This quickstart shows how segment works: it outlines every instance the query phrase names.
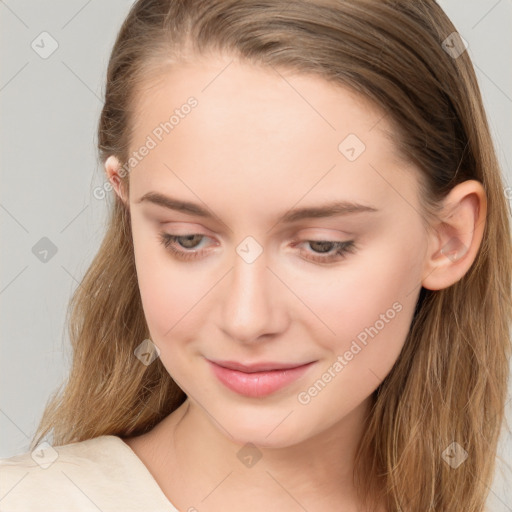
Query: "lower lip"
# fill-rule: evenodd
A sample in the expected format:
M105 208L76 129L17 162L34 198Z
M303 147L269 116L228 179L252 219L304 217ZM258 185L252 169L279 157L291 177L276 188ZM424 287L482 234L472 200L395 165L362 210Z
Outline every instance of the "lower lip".
M301 377L314 363L310 363L298 367L287 369L247 373L222 367L210 361L208 361L216 377L229 389L239 394L250 397L263 397L271 394L282 388Z

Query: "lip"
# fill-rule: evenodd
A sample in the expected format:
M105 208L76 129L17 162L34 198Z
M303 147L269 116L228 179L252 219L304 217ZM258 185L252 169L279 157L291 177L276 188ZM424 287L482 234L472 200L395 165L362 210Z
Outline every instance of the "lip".
M222 367L233 370L237 370L242 372L249 373L269 371L280 370L286 370L299 367L310 363L303 363L299 362L295 363L266 362L255 363L251 364L244 364L233 361L210 360L210 362Z
M288 385L302 376L316 361L305 363L289 363L267 362L258 363L247 365L231 361L215 361L207 360L214 374L222 384L231 390L239 394L250 397L261 397L269 395Z

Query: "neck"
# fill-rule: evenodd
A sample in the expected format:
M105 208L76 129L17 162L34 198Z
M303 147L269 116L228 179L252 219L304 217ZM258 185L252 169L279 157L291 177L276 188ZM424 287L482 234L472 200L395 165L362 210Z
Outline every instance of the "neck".
M173 483L170 493L176 506L187 510L193 505L199 510L227 510L226 503L233 503L233 510L274 510L342 510L346 512L360 511L353 481L354 459L358 443L364 430L365 418L368 413L369 401L365 401L340 422L323 432L300 443L289 446L271 447L256 446L235 440L218 426L201 407L188 399L153 430L158 439L153 445L160 447L155 455L159 460L159 466Z

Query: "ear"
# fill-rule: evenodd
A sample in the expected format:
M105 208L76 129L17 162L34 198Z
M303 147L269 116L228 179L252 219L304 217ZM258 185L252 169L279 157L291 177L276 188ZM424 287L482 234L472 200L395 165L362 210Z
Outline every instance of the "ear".
M487 201L485 191L481 183L475 180L468 180L454 187L444 200L441 212L438 216L438 223L432 226L426 257L422 283L423 287L432 290L447 288L462 278L470 268L475 259L483 237L487 210Z
M122 168L121 164L118 159L118 158L111 154L107 159L105 163L105 170L107 178L113 187L116 193L123 203L128 207L128 201L125 187L123 186L123 182L122 177L126 174Z

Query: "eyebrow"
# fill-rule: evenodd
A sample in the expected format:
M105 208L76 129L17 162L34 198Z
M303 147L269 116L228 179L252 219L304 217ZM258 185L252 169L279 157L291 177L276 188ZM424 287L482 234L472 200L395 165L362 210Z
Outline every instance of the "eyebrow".
M279 217L277 223L290 223L305 219L316 218L321 218L367 212L377 212L377 209L369 205L365 205L347 201L334 201L317 206L297 208L290 209ZM157 192L148 192L139 199L136 203L148 202L165 208L200 217L211 219L215 217L209 210L195 203L189 202L166 196Z

